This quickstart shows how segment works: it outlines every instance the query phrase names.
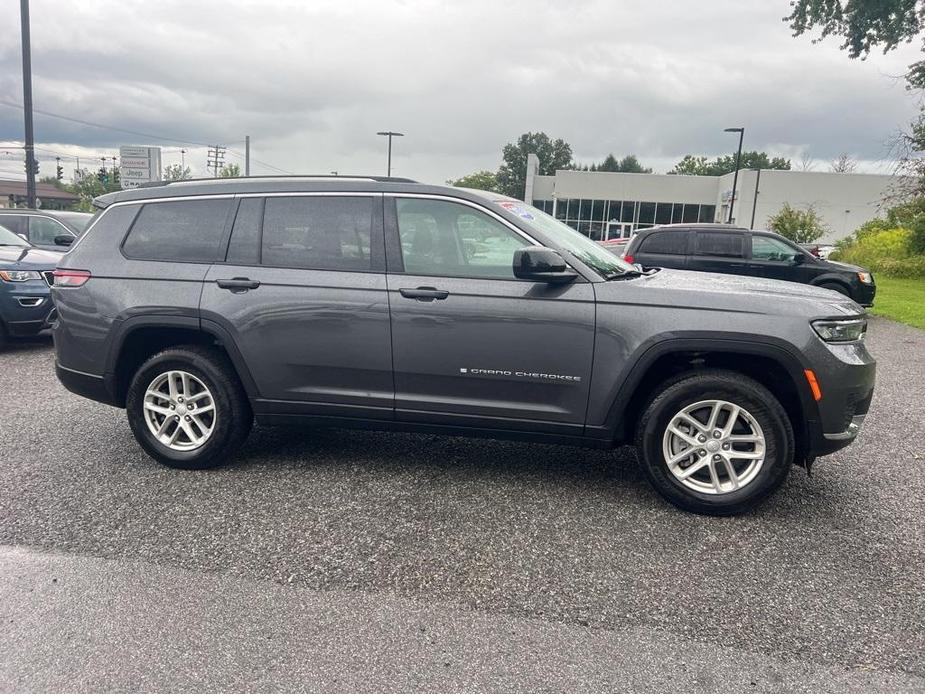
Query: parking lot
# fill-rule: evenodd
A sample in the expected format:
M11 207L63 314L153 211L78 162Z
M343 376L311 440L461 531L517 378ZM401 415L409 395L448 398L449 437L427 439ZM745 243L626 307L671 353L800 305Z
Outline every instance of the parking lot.
M55 380L50 342L18 344L0 355L3 402L0 418L0 602L4 626L0 642L0 689L175 687L186 685L322 690L405 687L421 689L664 689L673 686L719 691L775 689L921 691L925 688L925 451L925 332L874 318L868 339L879 364L877 392L864 430L857 444L816 464L811 478L795 467L782 492L750 516L722 519L687 515L659 500L636 469L632 449L607 452L528 444L384 433L256 428L238 462L206 473L170 471L146 458L131 436L123 412L70 395Z

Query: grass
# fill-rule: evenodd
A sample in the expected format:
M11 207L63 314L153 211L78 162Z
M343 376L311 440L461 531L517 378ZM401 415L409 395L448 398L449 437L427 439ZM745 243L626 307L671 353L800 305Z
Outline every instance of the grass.
M872 313L920 328L925 329L925 279L900 279L877 276L876 280L877 290Z

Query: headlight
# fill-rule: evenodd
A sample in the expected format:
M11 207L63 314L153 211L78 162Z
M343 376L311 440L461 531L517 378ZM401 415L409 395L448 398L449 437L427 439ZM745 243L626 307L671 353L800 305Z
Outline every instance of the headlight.
M871 284L873 280L871 273L867 272L858 272L857 274L860 282L867 284Z
M867 319L855 319L853 320L818 320L812 322L812 326L821 339L827 342L839 343L856 341L864 338L867 326Z
M41 276L38 272L34 271L8 270L0 270L0 280L8 282L24 282L30 280L40 280Z

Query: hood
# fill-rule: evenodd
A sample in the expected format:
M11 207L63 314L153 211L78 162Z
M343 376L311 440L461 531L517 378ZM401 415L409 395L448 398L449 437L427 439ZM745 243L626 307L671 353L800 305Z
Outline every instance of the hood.
M829 267L835 270L855 273L860 272L868 272L870 271L862 267L837 261L817 259L817 262L825 267Z
M753 277L679 270L662 269L650 275L632 279L612 281L595 285L596 294L601 300L618 302L630 298L632 303L686 306L717 310L781 315L794 314L824 317L862 315L865 310L849 298L833 291L805 284ZM634 288L628 292L620 289L621 285Z
M63 253L43 250L33 247L22 247L0 246L0 267L25 270L53 270L61 260Z

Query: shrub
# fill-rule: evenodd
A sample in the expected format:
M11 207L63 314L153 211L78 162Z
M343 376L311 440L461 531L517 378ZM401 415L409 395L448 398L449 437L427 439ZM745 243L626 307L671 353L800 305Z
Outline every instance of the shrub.
M912 232L907 229L898 228L876 232L870 231L852 243L837 249L832 255L832 259L859 265L877 271L883 261L900 260L909 256L908 243Z
M882 261L877 271L882 274L890 277L899 278L920 278L925 279L925 255L917 255L902 259Z
M921 255L925 255L925 213L915 218L909 227L911 232L908 242L908 248L910 255L916 256Z
M822 237L829 229L811 206L804 210L793 208L789 203L785 203L782 209L768 219L768 228L773 231L797 243L811 243Z

